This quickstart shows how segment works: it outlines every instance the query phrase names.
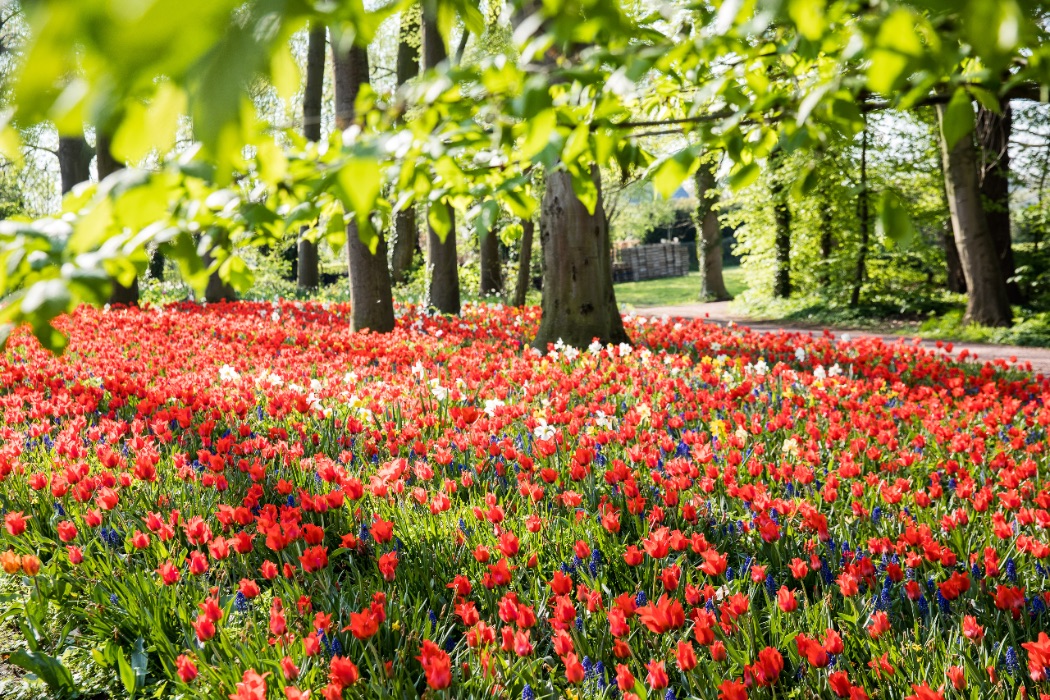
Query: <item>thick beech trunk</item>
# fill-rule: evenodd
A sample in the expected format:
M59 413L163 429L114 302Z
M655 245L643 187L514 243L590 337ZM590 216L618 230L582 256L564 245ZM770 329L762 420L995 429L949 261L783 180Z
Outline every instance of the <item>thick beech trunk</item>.
M698 230L697 243L697 253L701 277L700 300L705 301L713 300L722 301L732 298L725 286L723 275L723 252L721 228L716 209L718 198L713 164L705 162L701 164L695 175L695 182L697 190L698 207L696 217Z
M975 132L980 153L981 194L989 229L995 245L1003 277L1006 281L1009 298L1012 303L1021 303L1023 299L1018 283L1012 280L1016 273L1012 244L1009 187L1010 161L1008 146L1012 128L1012 110L1009 100L1001 102L1001 112L997 113L979 106L977 113Z
M354 330L369 329L376 332L391 332L395 324L389 270L387 262L387 247L382 230L375 232L379 238L374 255L360 240L356 223L347 225L347 256L351 295L351 325ZM333 50L335 73L335 102L338 128L345 130L355 119L355 102L361 86L369 81L368 55L365 47L354 46L347 51Z
M559 340L576 347L585 347L596 339L603 344L629 342L615 298L612 280L611 243L601 195L601 183L597 167L592 167L592 178L599 192L594 214L589 213L573 189L571 174L559 170L548 173L541 209L540 235L545 265L541 324L532 346L542 350Z
M501 261L499 253L499 239L495 231L489 231L480 239L480 288L479 292L481 296L492 296L502 294L503 288Z
M416 208L414 204L396 214L393 247L391 258L391 273L394 284L401 284L405 282L416 256L420 252L419 231L416 215ZM421 7L417 4L402 11L397 59L397 85L402 85L419 75L420 59L420 51L422 42L421 23Z
M520 246L519 263L513 302L514 306L520 307L525 305L531 278L531 265L534 233L535 227L534 222L529 218L521 222L523 231Z
M58 153L61 181L61 194L66 194L76 185L90 179L90 162L93 155L92 150L82 135L78 136L62 136L59 140Z
M781 298L788 298L792 292L790 269L791 232L791 215L788 190L785 186L786 173L782 172L783 153L778 146L771 156L772 178L772 192L775 229L775 259L774 296Z
M993 238L982 206L976 150L971 136L963 137L949 150L943 134L944 106L938 106L938 118L942 131L940 140L946 191L951 217L953 232L968 290L968 299L965 321L991 326L1010 326L1012 316L1008 295Z
M448 207L447 215L452 224L449 232L443 242L432 227L428 225L428 243L427 247L429 275L428 306L441 313L456 315L460 313L461 303L459 286L458 259L456 239L455 214L451 205L445 202L435 202L430 205ZM423 60L425 69L433 69L447 58L447 52L437 25L436 10L431 3L425 2L423 14Z
M205 301L209 303L215 303L223 301L237 301L236 291L227 283L222 280L218 271L212 273L209 277L205 292ZM206 253L202 258L205 266L209 266L215 261L210 253Z
M860 170L860 189L857 206L860 234L860 244L850 301L850 307L859 307L861 291L866 277L866 260L868 252L870 233L869 204L869 191L867 171L868 132L865 127L862 137L862 144Z
M113 173L125 167L123 163L116 161L111 153L109 136L96 129L96 167L98 180L101 181ZM122 285L116 278L110 278L112 288L108 304L120 304L130 306L139 304L139 285L136 277L129 286Z
M303 100L303 135L307 140L315 142L320 140L321 132L321 115L326 45L326 27L321 24L314 24L309 31L306 73ZM306 291L315 290L319 285L319 259L318 244L303 235L308 229L304 227L300 232L297 254L294 263L297 273L297 284L300 289Z
M356 223L351 223L347 230L347 250L350 273L351 303L351 326L353 331L370 330L384 333L393 330L395 323L390 276L386 262L387 258L387 247L384 236L380 235L375 254L359 239Z

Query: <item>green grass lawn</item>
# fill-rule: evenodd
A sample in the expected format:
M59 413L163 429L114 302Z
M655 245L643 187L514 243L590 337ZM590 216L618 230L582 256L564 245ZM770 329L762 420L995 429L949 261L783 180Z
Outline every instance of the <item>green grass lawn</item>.
M700 272L691 272L686 276L616 284L615 289L616 299L619 304L632 307L669 306L696 303L700 287ZM725 269L723 274L727 289L734 297L748 288L740 267L730 267Z

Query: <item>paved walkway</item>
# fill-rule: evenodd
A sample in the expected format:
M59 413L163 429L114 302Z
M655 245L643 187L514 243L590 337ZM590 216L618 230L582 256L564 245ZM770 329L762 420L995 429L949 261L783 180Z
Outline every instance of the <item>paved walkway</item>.
M700 319L721 325L731 322L764 333L784 332L789 333L821 333L825 327L815 324L810 325L796 322L790 324L774 321L754 320L731 311L729 302L711 302L675 306L653 307L641 307L631 310L635 315L695 319ZM1050 375L1050 348L1039 348L954 342L953 355L965 349L980 361L998 360L1015 361L1021 367L1030 362L1033 373ZM892 343L909 337L891 333L881 333L875 330L835 328L834 334L849 333L851 337L880 337L886 342ZM936 348L936 340L922 340L921 344L930 348Z

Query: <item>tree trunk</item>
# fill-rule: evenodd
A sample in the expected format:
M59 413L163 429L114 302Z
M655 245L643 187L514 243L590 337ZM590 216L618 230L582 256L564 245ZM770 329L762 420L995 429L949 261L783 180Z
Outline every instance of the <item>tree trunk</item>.
M976 150L971 136L963 137L949 150L943 134L944 106L938 106L937 110L941 133L941 150L946 190L954 236L968 290L968 301L964 321L991 326L1010 326L1012 315L1006 287L995 246L982 205L978 173Z
M820 213L820 244L821 268L819 278L820 284L827 286L830 282L830 274L831 256L835 246L833 210L826 201Z
M695 176L698 204L696 220L698 230L697 243L697 251L701 280L701 285L699 297L701 301L724 301L732 298L725 286L723 276L723 252L721 228L715 208L718 200L713 163L705 162L699 166Z
M862 287L866 277L866 258L868 251L870 233L869 206L869 193L867 169L868 133L866 125L862 135L862 142L860 172L860 191L858 195L858 214L860 234L860 244L850 301L850 306L854 308L859 306Z
M395 325L390 277L387 261L387 248L383 232L377 230L378 241L374 255L360 240L356 221L347 225L347 242L346 246L351 295L351 326L354 331L368 329L377 332L384 333L392 331ZM338 128L346 129L355 119L355 102L361 86L369 82L369 70L367 48L354 45L346 52L333 50L335 73L335 102Z
M981 193L988 225L998 254L998 258L1011 303L1021 303L1023 299L1019 286L1012 279L1015 275L1015 264L1012 246L1009 186L1010 160L1008 147L1012 129L1012 110L1009 100L1002 100L1000 114L978 105L975 130L980 156Z
M548 174L541 207L540 234L545 266L541 322L533 346L542 350L559 340L576 347L585 347L596 339L602 344L629 342L616 301L612 280L611 243L601 195L601 183L598 168L593 165L591 175L599 193L594 214L589 213L573 189L571 175L559 169Z
M303 100L303 135L308 141L317 142L321 136L321 120L326 44L326 26L316 22L310 29L308 40L307 62ZM317 242L309 240L304 234L309 230L304 226L300 231L297 254L292 262L297 272L297 284L299 289L305 291L315 291L319 285L319 255Z
M115 160L110 149L110 138L96 127L96 165L97 177L100 182L111 174L125 167L124 164ZM137 306L139 302L139 286L137 276L129 286L122 285L115 277L110 279L112 288L108 303L112 305L119 304L129 306Z
M430 275L428 293L428 306L442 313L456 315L460 313L461 308L455 226L455 214L452 205L442 200L430 205L448 207L448 218L452 223L450 231L443 242L431 226L428 226L428 264ZM447 52L437 25L436 10L430 2L425 2L423 13L423 60L425 69L433 69L447 58Z
M359 238L356 222L351 222L347 229L347 250L351 295L351 330L356 331L369 330L381 333L393 331L395 324L390 276L387 264L387 247L384 236L380 232L376 251L374 255Z
M790 270L791 228L791 215L788 190L784 185L785 175L782 171L784 154L778 146L771 156L772 178L771 195L772 193L775 227L775 257L776 263L774 283L774 296L780 298L788 298L792 292Z
M501 261L499 253L499 239L495 231L489 231L480 239L480 288L479 292L481 296L493 296L502 294L503 288Z
M394 284L403 284L407 279L407 275L413 265L416 255L420 251L419 236L415 205L413 203L395 215L395 234L391 259L391 269ZM420 51L422 42L421 25L421 8L419 4L415 4L402 12L397 59L397 80L399 87L419 75Z
M227 283L222 280L217 270L210 274L205 291L205 301L208 303L216 303L226 301L237 301L236 291ZM202 256L203 263L206 267L210 267L213 263L214 259L209 251Z
M967 289L966 284L966 279L963 271L959 253L952 233L950 227L943 232L943 241L945 252L947 272L947 286L948 290L954 293L966 293Z
M58 152L61 180L61 191L63 195L69 192L76 185L90 179L90 162L93 154L92 150L82 135L78 136L62 136L59 140Z
M149 265L149 274L150 278L159 281L164 281L165 259L163 254L159 247L156 247L151 251Z
M521 221L523 231L520 246L518 271L513 301L513 306L520 307L525 305L531 278L531 264L534 232L535 226L531 218Z

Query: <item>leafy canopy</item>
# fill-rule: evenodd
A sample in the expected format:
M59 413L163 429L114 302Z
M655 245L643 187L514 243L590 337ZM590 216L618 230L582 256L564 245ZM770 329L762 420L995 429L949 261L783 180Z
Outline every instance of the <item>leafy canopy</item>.
M27 321L47 347L60 348L63 342L48 321L82 302L99 304L107 298L110 275L125 283L146 268L148 246L158 245L198 290L216 270L237 289L251 285L251 272L236 251L236 245L269 245L309 224L336 246L345 240L345 221L356 218L361 239L372 246L392 213L414 202L449 202L460 216L486 217L475 228L489 228L496 205L525 218L538 206L526 183L534 167L567 169L584 204L594 208L598 197L589 174L592 163L650 175L657 193L670 194L692 173L702 152L722 149L732 161L731 184L742 188L756 181L762 161L777 147L789 151L818 147L833 137L859 132L864 111L946 102L946 132L955 140L972 130L972 98L995 108L1001 96L1022 91L1043 93L1050 81L1045 25L1048 4L1031 0L719 0L630 6L599 0L512 2L513 49L463 65L443 64L384 100L367 88L360 92L355 125L319 145L263 125L247 98L248 85L262 77L288 97L300 81L289 48L289 37L312 22L325 23L364 46L383 20L411 5L407 0L392 0L367 9L362 1L242 0L62 0L25 2L31 33L0 144L9 154L17 151L17 127L50 120L63 132L79 131L86 120L113 134L115 155L134 164L152 152L165 156L156 171L128 168L66 197L62 218L0 224L0 282L6 302L0 316L7 329ZM425 0L446 42L457 23L480 35L485 30L483 13L472 0ZM680 131L688 145L668 155L648 152L644 137L656 129ZM190 117L198 146L178 155L171 150L182 117ZM907 226L892 198L878 219L885 228ZM430 220L441 235L451 229L442 206Z

